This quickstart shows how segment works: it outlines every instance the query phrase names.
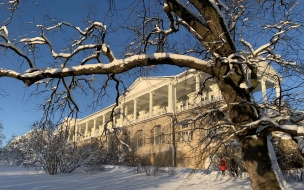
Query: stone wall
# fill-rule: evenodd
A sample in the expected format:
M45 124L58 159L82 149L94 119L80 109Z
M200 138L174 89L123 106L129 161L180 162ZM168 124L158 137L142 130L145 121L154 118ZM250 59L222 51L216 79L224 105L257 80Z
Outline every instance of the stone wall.
M170 114L165 114L155 118L138 123L129 125L123 128L119 134L120 139L126 143L129 144L133 154L142 159L148 159L151 164L162 166L173 166L173 145L175 146L176 158L176 166L179 167L203 168L206 155L202 155L199 141L203 135L201 130L194 130L194 124L187 124L186 120L192 118L194 110L182 112L173 116ZM120 151L122 156L129 154L128 150L115 138L110 139L108 146L111 151ZM161 133L159 134L155 134L155 127L161 127ZM172 122L174 126L174 137L172 134ZM143 131L141 135L138 135L139 131ZM157 136L161 135L161 137Z

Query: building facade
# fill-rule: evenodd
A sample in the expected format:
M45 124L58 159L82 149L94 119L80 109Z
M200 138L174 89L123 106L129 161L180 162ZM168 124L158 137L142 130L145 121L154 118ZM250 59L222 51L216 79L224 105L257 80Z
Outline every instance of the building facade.
M208 165L203 160L209 160L205 156L200 154L199 147L196 146L204 135L205 131L198 128L189 120L205 110L215 108L224 103L222 97L221 93L215 81L206 74L191 69L174 76L146 77L141 77L134 81L125 94L119 98L119 102L118 107L114 104L75 122L70 122L70 141L81 142L93 138L98 138L105 134L109 136L107 139L108 148L110 151L124 153L131 152L137 155L148 158L152 163L188 167L198 167L203 168ZM265 63L258 67L261 69L258 73L260 83L255 91L262 95L264 102L268 101L266 94L267 89L275 89L277 98L281 92L276 79L281 79L272 76L280 76L270 67ZM115 134L111 133L115 128Z

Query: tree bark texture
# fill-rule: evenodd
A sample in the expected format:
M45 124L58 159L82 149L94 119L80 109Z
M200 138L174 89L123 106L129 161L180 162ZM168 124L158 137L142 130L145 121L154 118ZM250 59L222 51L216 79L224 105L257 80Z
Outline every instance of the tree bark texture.
M252 188L256 190L276 190L281 188L273 170L272 171L272 167L268 152L267 143L267 137L247 136L241 140L241 146L243 153L243 157L251 182Z

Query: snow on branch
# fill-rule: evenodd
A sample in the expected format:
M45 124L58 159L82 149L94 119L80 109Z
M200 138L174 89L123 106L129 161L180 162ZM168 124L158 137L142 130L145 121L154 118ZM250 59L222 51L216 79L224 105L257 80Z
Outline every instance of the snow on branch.
M36 26L41 28L42 32L41 37L43 38L38 37L30 39L23 39L22 42L41 44L47 44L49 47L51 51L51 55L56 59L57 58L66 58L68 59L72 57L78 53L88 49L96 49L96 51L100 51L104 54L103 55L107 56L110 61L112 61L115 59L114 54L111 50L109 46L107 46L104 40L106 32L106 26L99 22L94 22L84 30L83 31L80 27L76 27L69 23L65 22L62 22L50 27L45 27L42 25L38 25ZM57 53L55 52L51 43L48 39L44 31L45 30L47 31L52 30L56 28L60 28L63 25L73 28L80 33L81 36L80 40L75 40L72 45L72 47L78 46L70 53ZM84 41L89 37L91 37L91 35L94 30L100 31L101 29L101 42L96 43L92 44L83 44ZM90 59L96 58L96 56L100 54L93 53L93 55L89 56L83 60L82 65Z
M21 39L20 42L26 42L24 43L32 45L37 44L45 44L46 43L44 39L40 37L37 37L33 38L29 38Z
M211 69L212 65L208 62L200 59L185 55L172 54L168 53L156 53L151 55L135 55L125 59L116 59L111 62L107 64L101 64L99 63L68 67L60 68L52 68L38 69L30 73L24 73L22 74L12 70L0 69L0 77L5 76L18 79L22 81L29 86L38 81L49 78L60 78L64 77L85 75L100 74L115 74L124 72L136 67L145 66L149 66L161 64L166 64L175 65L183 67L187 66L196 69L202 70L207 73L211 73Z
M289 21L282 21L274 25L267 25L266 24L265 29L274 29L279 30L270 38L269 42L259 47L255 50L254 49L250 43L243 39L240 40L242 44L248 48L251 54L250 57L252 58L256 58L261 57L266 54L268 56L264 57L264 61L269 60L274 61L280 64L290 65L294 65L297 63L293 62L284 60L282 57L274 52L275 46L282 37L289 31L300 27L300 24L296 23L292 23Z
M289 134L293 134L293 136L303 136L304 134L304 126L293 124L281 124L279 123L282 121L277 119L281 119L281 117L275 118L271 118L267 116L264 116L258 120L255 121L242 126L244 128L249 128L247 127L253 128L257 128L256 133L259 134L266 130L271 128L272 131L277 131L288 132ZM284 121L285 121L286 118L284 118ZM287 122L285 122L285 123L289 123Z
M203 41L204 39L199 35L201 34L198 34L196 30L189 25L188 23L181 19L178 20L180 24L182 24L187 30L188 28L188 32L189 30L191 34L192 33L199 41Z
M238 6L234 8L235 13L231 13L233 12L228 13L229 19L230 17L229 24L229 29L230 33L234 28L235 30L235 27L238 21L241 17L245 11L245 7L242 5L238 5Z
M7 43L10 43L8 36L8 31L6 27L7 26L2 26L0 29L0 37L4 39Z
M7 2L9 11L10 11L10 15L5 22L1 24L4 26L6 26L10 23L11 23L15 10L18 8L20 1L21 0L12 0ZM5 4L4 2L3 4Z
M55 53L52 49L52 55L55 59L58 58L67 58L71 57L81 51L88 49L94 49L98 47L100 45L96 44L89 44L87 45L82 45L78 47L71 53L58 53L60 54Z

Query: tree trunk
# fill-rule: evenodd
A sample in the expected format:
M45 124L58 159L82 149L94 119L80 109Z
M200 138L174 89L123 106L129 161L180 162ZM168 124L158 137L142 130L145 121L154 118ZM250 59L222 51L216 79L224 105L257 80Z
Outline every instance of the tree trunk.
M248 174L251 181L252 188L255 190L277 190L281 188L272 167L268 151L267 144L267 137L258 137L255 135L251 136L247 136L240 140L242 149L243 157Z
M210 54L218 55L218 58L214 57L214 66L211 73L217 80L217 83L225 101L227 103L229 118L230 122L235 124L235 127L253 122L259 119L259 110L254 105L254 103L251 97L251 89L243 89L239 87L241 83L245 82L245 75L241 64L236 64L230 65L226 62L222 62L219 57L224 58L236 52L236 48L230 35L223 18L215 7L213 1L205 0L191 0L189 1L198 11L206 22L199 21L194 14L186 9L176 0L168 0L165 8L165 12L170 16L170 11L172 11L186 22L200 37L196 37ZM268 150L266 137L262 137L252 138L252 135L255 135L256 129L254 129L250 132L247 132L240 137L241 146L246 167L251 180L253 189L272 189L270 190L281 189L279 183L273 170L272 171ZM250 78L256 79L256 75ZM216 43L205 43L207 42L218 42ZM217 43L222 41L222 44Z
M252 131L249 131L239 137L244 161L254 190L261 190L259 189L268 190L276 190L281 188L274 172L272 168L267 145L267 135L259 137L256 136L256 129L252 129ZM258 108L254 107L254 104L251 99L248 92L242 89L238 88L237 82L240 82L240 77L235 73L234 78L224 79L220 79L224 77L217 77L221 80L218 80L218 85L225 100L227 104L229 112L229 116L232 123L238 124L242 125L250 123L259 119L258 112ZM220 71L225 69L219 69ZM238 74L241 76L241 73Z

